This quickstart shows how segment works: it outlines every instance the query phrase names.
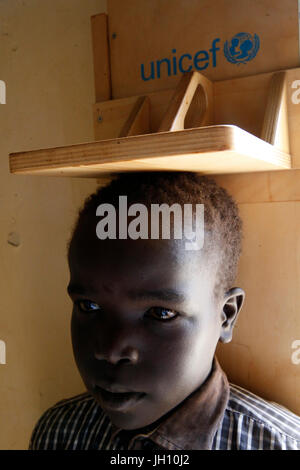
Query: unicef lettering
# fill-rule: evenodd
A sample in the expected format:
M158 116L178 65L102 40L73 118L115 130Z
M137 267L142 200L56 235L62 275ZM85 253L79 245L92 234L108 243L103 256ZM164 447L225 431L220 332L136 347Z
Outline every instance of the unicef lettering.
M210 62L210 54L211 52L212 66L216 67L217 63L216 56L216 52L220 50L220 48L216 47L216 43L220 41L220 38L215 38L212 42L211 48L207 51L208 50L200 50L193 55L186 53L182 55L178 58L175 56L172 57L172 61L166 57L155 62L153 60L150 64L150 74L146 77L144 64L141 64L141 78L145 81L157 78L161 78L161 64L165 63L167 67L168 76L175 75L179 72L184 73L191 71L193 67L197 70L203 70L207 68ZM176 55L176 49L172 49L172 53Z
M140 66L140 72L142 80L147 81L161 78L163 72L169 76L176 75L179 73L184 73L189 72L194 69L200 71L205 69L210 66L217 67L217 52L222 50L222 47L217 47L217 43L220 43L221 38L214 38L211 43L211 47L199 50L194 54L185 53L178 57L176 56L177 52L176 48L172 49L173 56L170 58L166 57L155 61L150 61L150 65L146 66L142 63ZM260 40L258 35L242 32L237 34L230 39L225 41L223 47L223 52L226 59L229 63L237 65L246 64L256 57L260 46Z

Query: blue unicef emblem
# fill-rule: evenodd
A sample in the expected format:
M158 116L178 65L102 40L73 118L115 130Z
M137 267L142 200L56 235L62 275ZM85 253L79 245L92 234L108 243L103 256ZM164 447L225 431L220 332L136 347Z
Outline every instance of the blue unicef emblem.
M248 33L238 33L230 41L226 41L224 45L224 54L227 60L232 63L237 64L244 64L253 59L256 55L260 46L260 42L259 38L257 34L252 35Z

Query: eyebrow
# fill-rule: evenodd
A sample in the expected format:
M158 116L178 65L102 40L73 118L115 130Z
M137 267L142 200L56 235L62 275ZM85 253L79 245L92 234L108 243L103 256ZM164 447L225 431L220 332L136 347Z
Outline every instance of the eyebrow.
M183 293L170 288L155 290L136 289L130 290L128 293L130 299L135 300L156 300L170 302L183 303L186 301L186 297ZM69 295L73 294L84 295L92 295L97 292L91 289L86 289L85 287L78 284L68 284L67 291Z
M136 300L159 300L163 301L181 303L185 302L186 298L184 294L173 289L167 288L166 289L152 290L142 290L144 289L137 290L133 290L129 291L129 295L131 299Z
M92 295L96 293L97 292L92 289L87 289L83 286L78 284L69 284L67 288L67 291L69 295L75 294L82 295Z

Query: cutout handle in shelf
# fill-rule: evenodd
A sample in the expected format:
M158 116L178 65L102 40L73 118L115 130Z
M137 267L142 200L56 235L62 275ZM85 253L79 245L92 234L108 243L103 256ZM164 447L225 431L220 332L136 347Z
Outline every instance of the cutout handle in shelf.
M198 72L197 71L184 73L173 95L168 108L157 132L174 131L183 130L185 118L196 92L198 92L198 109L200 125L207 125L205 119L212 114L213 106L213 87L212 82Z

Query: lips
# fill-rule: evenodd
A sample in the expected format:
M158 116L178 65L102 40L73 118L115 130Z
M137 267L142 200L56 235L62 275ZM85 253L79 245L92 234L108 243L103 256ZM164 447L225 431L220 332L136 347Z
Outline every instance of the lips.
M116 384L109 384L111 385L101 384L100 383L96 385L96 386L102 389L115 394L122 393L137 393L137 392L130 390L124 387L120 386Z
M144 393L128 391L121 387L113 386L105 387L115 391L113 392L107 390L96 385L95 388L96 394L100 395L101 401L105 408L117 410L125 410L134 406L147 394ZM122 392L119 391L122 390Z

